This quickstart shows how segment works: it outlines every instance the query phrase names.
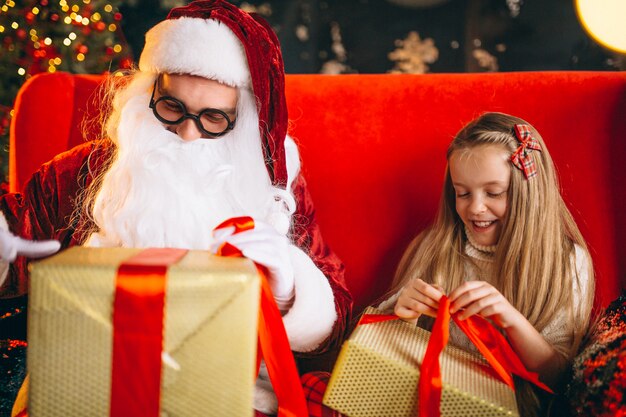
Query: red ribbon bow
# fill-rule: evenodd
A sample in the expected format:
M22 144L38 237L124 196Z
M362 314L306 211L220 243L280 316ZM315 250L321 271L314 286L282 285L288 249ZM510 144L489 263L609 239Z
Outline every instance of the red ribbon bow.
M535 162L530 152L533 150L541 151L541 146L537 140L533 137L529 126L525 124L516 124L514 127L515 134L520 144L511 157L512 163L523 172L525 177L527 180L537 175L536 166Z
M299 376L280 313L274 299L267 277L267 271L265 267L255 263L261 279L261 291L260 310L258 327L259 339L259 346L257 358L257 375L261 360L265 360L271 382L277 397L279 406L278 417L308 417L308 411ZM231 227L235 228L235 234L254 228L254 220L250 217L245 216L229 219L217 226L215 230ZM219 249L217 256L242 257L242 252L234 246L225 242Z
M514 385L512 373L551 393L551 389L539 381L538 374L527 370L502 334L484 318L474 315L465 320L457 319L458 312L451 316L449 309L451 301L444 295L440 300L438 312L420 369L420 378L418 388L418 416L423 417L439 417L442 386L442 382L439 357L448 342L450 317L468 337L483 355L495 372L498 377L514 391ZM396 315L364 315L358 324L366 324L398 319Z

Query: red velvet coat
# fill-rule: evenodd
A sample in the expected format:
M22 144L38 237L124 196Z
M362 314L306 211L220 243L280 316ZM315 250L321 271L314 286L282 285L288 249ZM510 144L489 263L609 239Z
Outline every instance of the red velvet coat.
M80 206L82 192L102 170L111 153L111 145L107 142L94 142L86 143L61 154L42 166L32 177L21 194L6 194L0 197L0 209L6 218L11 232L24 238L34 240L55 239L61 242L63 248L81 244L87 236L85 231L90 229L90 220L82 213L76 216L76 207ZM308 254L317 266L327 277L334 295L338 319L335 324L331 335L315 350L306 355L321 353L333 348L342 340L350 318L352 299L345 285L343 264L324 242L315 219L315 210L304 177L298 176L293 183L293 191L297 204L296 215L298 219L298 226L292 233L293 243ZM25 294L28 290L28 259L19 256L10 267L9 275L0 289L0 297L11 297Z

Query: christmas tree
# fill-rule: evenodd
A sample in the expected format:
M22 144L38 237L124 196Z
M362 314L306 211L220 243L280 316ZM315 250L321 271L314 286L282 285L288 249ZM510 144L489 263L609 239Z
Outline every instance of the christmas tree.
M0 9L0 105L0 184L7 180L9 127L13 104L18 90L27 79L38 73L61 71L76 73L100 73L129 67L132 63L129 50L120 29L122 16L117 9L122 0L5 0ZM0 364L0 416L9 415L17 391L24 377L26 344L24 340L25 335L16 330L25 328L25 300L20 298L13 302L3 301L0 305ZM53 97L50 105L54 105Z
M5 181L8 169L8 147L9 127L13 103L19 88L30 77L38 73L45 72L65 71L75 73L101 73L131 66L130 54L120 28L122 16L118 11L121 0L4 0L4 4L0 8L0 38L2 42L0 52L0 140L0 183Z

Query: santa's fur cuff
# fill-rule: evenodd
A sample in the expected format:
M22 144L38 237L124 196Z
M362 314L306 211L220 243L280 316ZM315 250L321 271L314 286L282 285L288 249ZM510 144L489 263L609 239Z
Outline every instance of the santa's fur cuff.
M146 42L139 61L140 71L159 73L190 74L212 79L231 86L246 87L250 86L250 76L245 52L241 43L234 33L224 24L215 20L186 17L182 17L175 19L168 19L159 23L146 33Z
M292 350L298 352L306 352L311 351L318 347L330 334L337 317L333 293L327 278L317 267L307 255L295 246L290 246L290 257L293 264L295 275L295 298L293 307L282 317Z
M270 381L266 365L264 361L261 361L258 378L256 380L253 399L254 409L266 414L271 415L275 414L278 410L278 403L277 398Z
M9 267L9 262L3 261L5 260L0 259L0 286L3 284L6 279L8 275ZM6 218L2 212L0 212L0 230L10 231L9 230L8 223L6 219Z
M8 223L5 216L1 211L0 214L0 230L10 231L9 230Z

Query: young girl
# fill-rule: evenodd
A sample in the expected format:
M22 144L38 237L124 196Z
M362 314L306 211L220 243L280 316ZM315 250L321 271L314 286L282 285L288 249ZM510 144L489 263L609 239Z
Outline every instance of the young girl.
M594 291L594 276L590 257L584 240L561 196L553 162L539 133L523 119L500 113L487 113L467 125L456 135L447 152L448 165L438 214L433 225L416 237L405 252L397 271L391 297L378 306L408 320L417 320L421 315L436 316L440 297L446 293L451 300L450 311L463 319L475 314L488 318L500 328L528 370L537 372L543 382L557 389L589 325ZM523 414L538 415L538 400L526 384L519 384L518 403ZM450 330L450 343L469 350L475 350L470 340L453 324ZM425 319L418 323L427 327Z

